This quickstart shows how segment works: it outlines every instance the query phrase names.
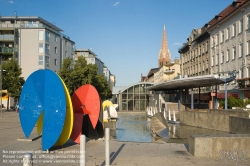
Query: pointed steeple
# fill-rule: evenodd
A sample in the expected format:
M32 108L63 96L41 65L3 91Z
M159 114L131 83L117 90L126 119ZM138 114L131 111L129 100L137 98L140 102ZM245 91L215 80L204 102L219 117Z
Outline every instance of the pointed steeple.
M164 23L164 27L162 41L162 46L159 53L158 60L158 67L160 67L167 63L171 61L171 57L170 52L168 48L167 40L166 31L166 27Z

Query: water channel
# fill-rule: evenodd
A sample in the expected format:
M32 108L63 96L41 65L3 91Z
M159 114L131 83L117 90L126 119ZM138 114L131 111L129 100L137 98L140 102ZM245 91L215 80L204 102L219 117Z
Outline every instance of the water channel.
M129 114L130 113L126 114L121 114L119 115L119 119L116 124L117 127L116 132L116 139L119 141L140 142L148 142L169 143L173 143L188 144L188 141L189 135L194 134L204 134L208 135L213 134L219 135L220 134L228 134L228 132L226 132L215 130L201 128L189 126L186 126L178 124L168 124L168 132L169 138L167 139L157 139L152 136L150 126L150 118L149 118L144 114L133 114L135 113Z

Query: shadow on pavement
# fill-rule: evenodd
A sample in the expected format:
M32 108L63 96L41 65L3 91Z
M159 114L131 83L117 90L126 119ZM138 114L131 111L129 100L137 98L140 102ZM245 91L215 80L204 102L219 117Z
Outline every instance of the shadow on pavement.
M112 164L112 163L119 154L125 145L126 144L122 144L119 149L115 152L112 152L110 155L110 164ZM100 165L101 166L105 166L105 161Z

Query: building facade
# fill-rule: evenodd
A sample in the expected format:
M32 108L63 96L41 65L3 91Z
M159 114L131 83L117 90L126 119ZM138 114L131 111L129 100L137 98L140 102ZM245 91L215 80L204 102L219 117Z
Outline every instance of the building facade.
M97 74L103 74L104 72L104 67L105 67L103 62L98 58L97 59L97 55L95 53L88 49L76 49L75 52L74 60L77 60L78 58L78 56L83 56L86 60L88 64L96 64L98 68L98 70Z
M60 70L62 63L63 59L70 56L73 59L75 48L75 42L73 41L67 36L61 33L62 31L60 28L49 22L37 16L33 17L21 17L16 15L13 17L9 16L5 17L1 16L0 19L0 54L2 62L6 61L11 58L12 58L18 61L18 63L22 69L22 76L25 79L33 72L39 69L50 69L56 72Z
M104 76L106 79L110 87L111 91L115 85L115 77L110 71L98 57L97 59L97 55L92 51L88 49L76 49L75 51L74 60L77 60L79 56L83 56L86 60L88 64L96 64L98 69L97 74L104 74Z
M193 29L190 35L187 40L189 40L179 49L180 57L180 65L181 75L184 76L189 76L187 77L206 75L210 74L210 63L209 34L207 31L207 25L206 25L200 29Z
M230 94L237 98L250 98L250 40L250 1L244 0L237 0L228 6L221 12L213 18L213 24L209 27L210 35L210 40L211 48L210 46L211 58L210 60L211 64L211 73L218 73L222 75L227 76L233 72L237 72L237 81L234 81L227 85L227 88ZM218 98L224 98L224 85L219 86Z

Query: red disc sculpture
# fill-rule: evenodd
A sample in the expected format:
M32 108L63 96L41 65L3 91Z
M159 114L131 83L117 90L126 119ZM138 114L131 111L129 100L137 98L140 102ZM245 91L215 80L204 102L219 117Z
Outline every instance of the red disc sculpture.
M87 114L91 123L93 128L95 129L98 122L98 120L100 112L100 100L99 95L96 89L91 85L89 83L78 88L73 94L71 98L73 107L74 115L74 121L72 133L70 138L76 143L80 143L80 135L82 134L83 118Z

